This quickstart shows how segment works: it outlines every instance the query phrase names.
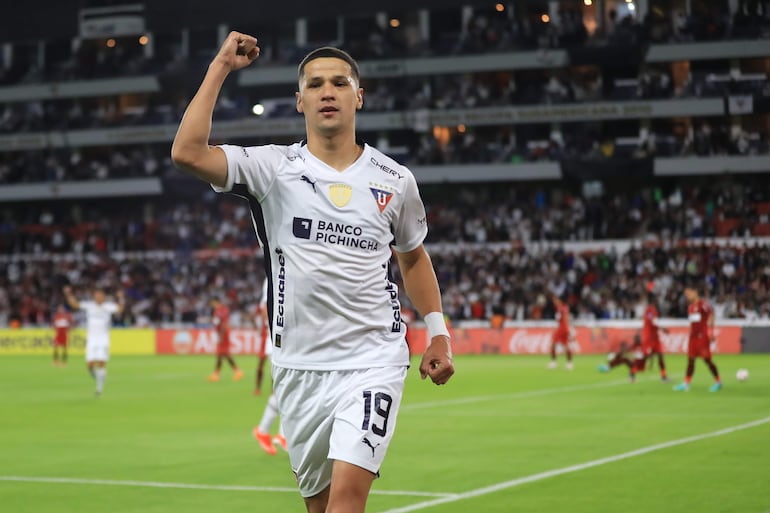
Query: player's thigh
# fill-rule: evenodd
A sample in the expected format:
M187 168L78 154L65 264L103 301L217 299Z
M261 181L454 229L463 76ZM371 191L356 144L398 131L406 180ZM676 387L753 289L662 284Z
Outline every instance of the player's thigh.
M397 417L401 402L406 374L406 367L385 367L356 372L347 387L348 392L336 412L330 445L329 458L353 464L376 475L384 459L395 430Z
M568 343L568 333L561 331L556 331L552 336L552 344L557 345L561 345L566 347Z
M699 358L711 358L710 346L710 342L706 339L690 339L688 346L688 358L692 359Z
M289 369L273 366L273 393L278 401L281 418L281 425L286 438L291 467L296 476L301 495L307 498L316 496L330 485L332 472L332 462L328 459L329 445L334 419L333 412L335 400L332 394L334 389L329 382L329 372L308 371Z
M109 360L109 345L107 344L91 343L86 345L86 353L85 357L87 362L105 362Z

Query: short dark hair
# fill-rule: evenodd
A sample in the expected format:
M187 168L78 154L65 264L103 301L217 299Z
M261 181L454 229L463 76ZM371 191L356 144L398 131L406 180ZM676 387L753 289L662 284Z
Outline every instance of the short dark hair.
M298 67L298 79L301 81L304 74L304 69L307 63L318 58L337 58L344 61L350 65L352 73L357 83L360 82L360 74L359 67L357 63L350 54L338 48L329 46L325 46L316 49L307 54L302 60Z

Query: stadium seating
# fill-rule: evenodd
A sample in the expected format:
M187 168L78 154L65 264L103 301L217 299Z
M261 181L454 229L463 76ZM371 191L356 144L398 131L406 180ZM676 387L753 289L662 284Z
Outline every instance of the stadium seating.
M442 9L406 17L401 27L372 15L368 28L338 32L339 20L323 33L341 37L287 39L276 34L260 34L264 54L255 66L230 79L214 112L214 141L254 144L296 141L304 127L291 102L298 59L311 47L332 42L347 48L360 60L367 102L358 122L362 137L411 167L420 181L430 221L429 241L445 291L446 309L456 318L533 318L547 288L571 293L575 314L588 318L635 317L647 283L655 282L666 316L683 314L676 283L688 272L713 281L711 291L721 317L768 317L767 248L770 225L768 103L766 19L741 8L732 13L683 13L653 9L638 21L628 13L616 13L590 27L581 12L564 5L547 20L535 9L515 15L486 8ZM176 27L174 32L153 34L154 44L146 47L129 38L56 41L14 43L0 66L0 197L4 201L0 229L0 326L15 318L26 324L46 324L64 283L122 285L132 290L126 323L194 322L214 289L227 291L240 306L253 304L252 286L235 278L243 274L260 277L259 256L245 203L216 196L172 168L168 150L183 110L218 44L207 31ZM688 267L694 256L678 248L680 241L705 264ZM214 269L224 260L234 270L223 277ZM260 102L265 114L256 117L252 108ZM720 250L705 238L719 237Z

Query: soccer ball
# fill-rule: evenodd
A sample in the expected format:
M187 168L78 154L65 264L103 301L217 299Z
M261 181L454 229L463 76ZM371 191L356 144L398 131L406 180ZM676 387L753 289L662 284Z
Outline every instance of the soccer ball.
M737 380L742 382L747 380L749 376L749 371L746 369L739 369L736 373L736 378Z

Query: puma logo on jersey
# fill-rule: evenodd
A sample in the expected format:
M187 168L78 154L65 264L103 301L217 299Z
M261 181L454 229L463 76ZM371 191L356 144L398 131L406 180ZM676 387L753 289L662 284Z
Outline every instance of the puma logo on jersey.
M316 191L316 181L312 181L310 178L303 174L300 178L301 180L302 181L307 183L311 185L315 194Z
M365 436L362 440L362 442L370 448L372 452L372 456L374 459L375 453L375 449L381 444L379 443L375 444L377 445L372 445L372 443Z

